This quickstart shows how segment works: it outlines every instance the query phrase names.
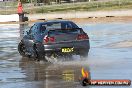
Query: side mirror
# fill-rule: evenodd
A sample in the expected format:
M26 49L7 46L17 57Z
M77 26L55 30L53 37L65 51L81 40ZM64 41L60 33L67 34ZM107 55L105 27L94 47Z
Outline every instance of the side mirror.
M29 31L26 31L27 35L29 35Z

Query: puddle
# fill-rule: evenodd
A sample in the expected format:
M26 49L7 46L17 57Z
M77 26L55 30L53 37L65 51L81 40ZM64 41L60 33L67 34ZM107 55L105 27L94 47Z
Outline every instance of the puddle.
M20 40L23 36L23 30L24 28L28 28L27 25L16 25L12 24L4 25L0 25L0 84L1 88L54 88L62 88L62 84L64 88L82 88L78 80L81 75L81 68L83 67L92 73L90 75L92 79L128 79L132 80L132 72L131 68L132 64L132 58L131 54L132 50L132 30L131 32L132 27L131 23L108 23L106 24L90 24L80 25L89 35L91 48L89 53L89 57L85 61L81 61L78 56L73 56L73 61L59 62L55 64L51 64L43 62L44 61L38 62L36 62L27 58L23 58L19 55L17 50L17 46ZM124 88L130 88L131 86L129 87L121 87ZM116 87L108 87L111 88L118 88ZM91 88L95 88L93 87L88 87ZM107 88L105 87L100 87L103 88ZM99 87L94 86L97 88Z

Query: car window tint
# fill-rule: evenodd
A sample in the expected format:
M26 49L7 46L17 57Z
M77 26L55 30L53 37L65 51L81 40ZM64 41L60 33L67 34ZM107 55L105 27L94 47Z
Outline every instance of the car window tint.
M77 25L72 22L48 22L44 24L43 23L42 28L44 25L45 29L51 30L49 29L68 29L79 28Z
M37 33L39 32L39 28L37 24L34 28L34 31L32 32Z
M30 37L33 38L38 31L38 27L35 23L31 28L29 32Z
M73 33L71 34L76 33L81 33L81 30L77 29L68 29L70 30L66 29L61 29L63 30L59 29L57 30L51 30L48 32L49 36L51 36L63 34L69 33L67 34Z
M40 27L43 27L40 29L61 29L61 23L59 22L49 22L45 24L44 24Z
M52 24L48 24L50 25L46 27L49 29L53 29L51 28L56 29L61 29L61 23L54 23Z
M30 30L31 35L33 33L35 28L36 28L36 24L35 26L34 24Z
M45 25L41 25L40 28L40 32L43 33L45 32L47 26Z
M62 29L72 29L73 27L71 23L63 23L62 25Z

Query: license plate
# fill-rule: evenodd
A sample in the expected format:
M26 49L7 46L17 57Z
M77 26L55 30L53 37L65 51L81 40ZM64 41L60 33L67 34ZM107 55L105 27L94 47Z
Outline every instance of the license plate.
M74 50L74 48L62 48L62 52L65 53L73 52Z

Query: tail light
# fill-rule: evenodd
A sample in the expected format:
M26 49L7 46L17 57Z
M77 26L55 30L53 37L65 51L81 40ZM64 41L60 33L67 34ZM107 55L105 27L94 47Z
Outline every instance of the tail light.
M46 43L51 42L55 42L55 38L54 37L50 37L46 36L44 38L44 42Z
M55 42L55 38L53 37L49 37L50 42Z
M89 39L88 35L86 34L79 34L77 38L77 40Z

